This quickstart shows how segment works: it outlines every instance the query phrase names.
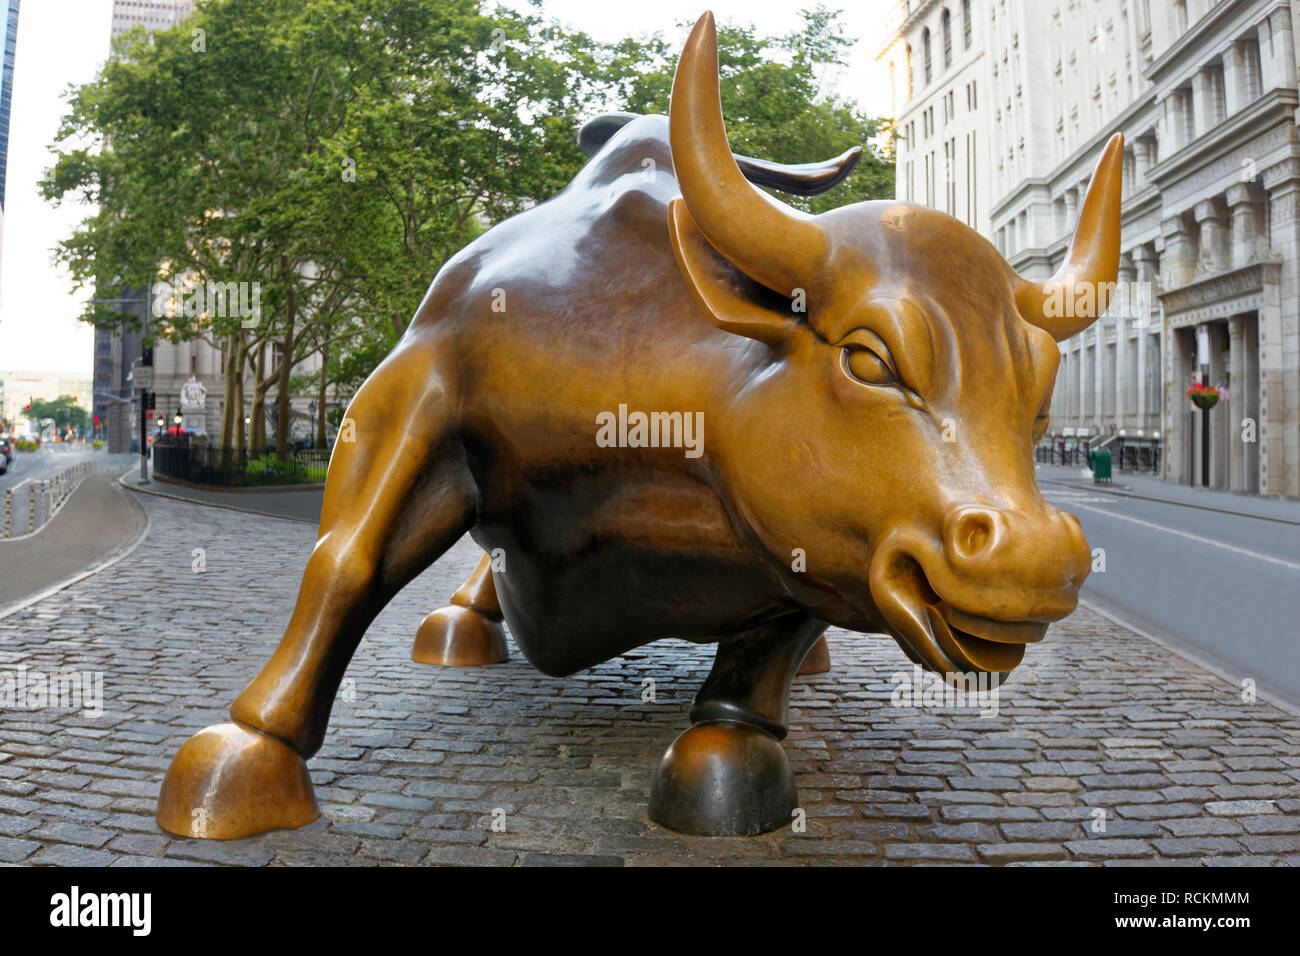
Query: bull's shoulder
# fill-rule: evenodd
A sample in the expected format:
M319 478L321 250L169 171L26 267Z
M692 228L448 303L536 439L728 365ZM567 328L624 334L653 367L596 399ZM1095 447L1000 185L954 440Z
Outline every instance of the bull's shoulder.
M680 192L673 174L666 116L637 116L614 132L560 194L496 225L451 258L435 278L417 321L434 321L439 314L475 309L498 289L527 289L532 301L562 293L607 286L611 276L619 276L623 287L661 284L676 271L668 233L667 204Z

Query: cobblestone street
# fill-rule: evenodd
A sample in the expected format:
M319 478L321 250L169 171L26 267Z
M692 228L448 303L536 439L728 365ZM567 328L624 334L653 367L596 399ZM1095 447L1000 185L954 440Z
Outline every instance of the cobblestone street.
M649 824L645 811L651 775L664 749L687 724L688 703L709 670L712 648L667 640L568 679L544 678L516 653L506 666L445 671L411 663L408 654L420 619L448 598L478 560L477 547L467 538L396 599L370 630L353 660L323 748L310 765L324 817L308 828L229 843L183 840L160 831L152 818L158 787L171 757L193 731L227 718L227 706L270 655L287 620L314 534L313 525L146 497L152 530L141 548L117 565L0 620L0 665L103 672L104 714L93 718L74 710L0 711L0 861L34 864L151 865L162 862L264 865L377 864L865 864L986 863L1234 865L1300 864L1300 721L1264 702L1243 703L1238 687L1082 608L1029 650L990 719L972 710L891 707L892 675L912 668L891 638L829 632L833 670L795 683L788 748L807 815L806 830L745 839L687 838ZM656 702L641 700L646 678L654 680ZM205 572L194 572L195 549L204 549Z

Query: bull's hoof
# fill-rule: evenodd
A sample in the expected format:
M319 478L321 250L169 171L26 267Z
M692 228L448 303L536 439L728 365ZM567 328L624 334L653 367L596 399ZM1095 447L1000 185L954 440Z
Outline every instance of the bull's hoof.
M827 643L824 636L819 638L806 654L797 671L797 675L801 676L825 673L831 669L831 662Z
M244 838L271 830L299 828L316 820L321 815L305 762L288 744L235 723L223 723L208 727L191 737L176 754L160 790L156 820L163 829L179 836L224 840Z
M508 657L504 627L474 609L452 605L436 610L426 617L419 628L411 656L413 661L425 664L448 666L480 666L506 662Z
M790 825L797 805L796 784L784 749L776 738L753 726L727 721L699 723L680 735L666 752L652 780L649 808L651 820L669 829L688 834L711 836L745 836L759 834Z

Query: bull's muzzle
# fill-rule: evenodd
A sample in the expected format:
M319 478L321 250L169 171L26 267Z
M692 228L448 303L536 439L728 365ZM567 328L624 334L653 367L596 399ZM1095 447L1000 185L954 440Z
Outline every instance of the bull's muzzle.
M1063 618L1077 606L1079 588L1090 569L1090 552L1077 518L1043 504L1024 510L999 509L983 505L954 506L944 517L938 536L913 529L896 529L883 539L873 553L869 571L872 599L897 641L912 658L938 672L953 675L973 670L1005 674L1021 661L1027 644L1042 640L1050 622Z

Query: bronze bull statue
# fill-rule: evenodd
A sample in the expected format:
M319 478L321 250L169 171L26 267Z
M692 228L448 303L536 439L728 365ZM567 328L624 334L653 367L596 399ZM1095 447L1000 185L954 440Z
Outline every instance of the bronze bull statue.
M175 834L226 839L305 824L320 816L305 763L320 747L339 682L366 628L388 600L467 532L489 553L450 603L422 623L414 657L437 664L477 664L505 659L503 618L524 656L547 675L568 675L667 636L717 644L715 665L690 709L691 726L667 750L650 789L650 818L676 831L749 835L789 824L798 797L783 746L790 680L827 626L891 634L910 659L939 673L1006 675L1053 622L1072 612L1091 557L1078 521L1045 503L1037 488L1031 450L1045 427L1062 339L1092 324L1118 274L1122 141L1117 135L1103 151L1062 270L1047 283L1021 279L987 240L947 214L899 202L865 202L811 217L767 196L744 177L811 192L843 173L852 156L821 167L742 171L727 144L719 98L715 26L709 13L696 24L677 66L669 116L611 122L589 132L601 150L561 195L490 230L442 268L401 342L360 389L347 412L357 439L335 444L318 535L286 633L268 664L233 704L230 721L198 732L177 753L159 794L158 823ZM496 573L488 556L500 550L507 567Z

